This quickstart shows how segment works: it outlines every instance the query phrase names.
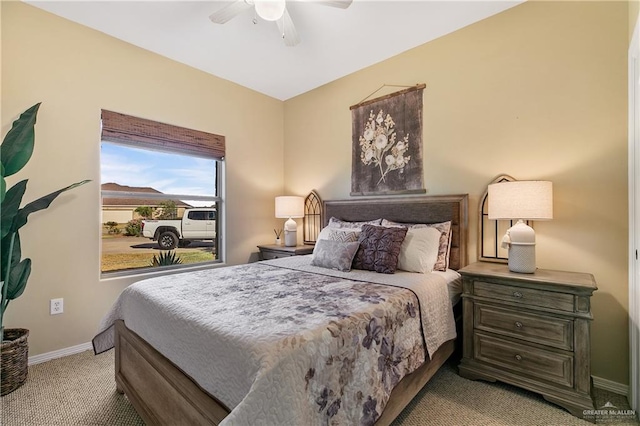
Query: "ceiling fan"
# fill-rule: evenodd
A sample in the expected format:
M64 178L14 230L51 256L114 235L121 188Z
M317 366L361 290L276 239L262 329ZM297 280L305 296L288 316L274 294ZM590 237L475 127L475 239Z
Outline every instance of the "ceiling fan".
M210 15L209 19L214 23L223 24L245 11L253 8L257 16L268 21L276 21L278 29L284 41L286 46L296 46L300 41L299 36L286 7L286 0L235 0ZM353 0L288 0L313 3L345 9L349 7ZM256 17L253 23L257 23Z

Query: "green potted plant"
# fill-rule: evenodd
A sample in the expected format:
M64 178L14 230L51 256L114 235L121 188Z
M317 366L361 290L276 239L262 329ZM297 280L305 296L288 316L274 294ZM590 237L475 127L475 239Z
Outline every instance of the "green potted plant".
M26 188L28 180L24 179L7 190L5 178L15 174L25 166L31 157L34 147L36 118L40 102L22 113L5 136L0 147L0 214L1 218L0 253L0 287L1 291L0 308L0 396L9 393L21 386L26 381L28 356L27 329L4 329L4 314L10 301L23 294L31 271L31 258L21 259L21 245L19 231L26 223L30 214L47 208L57 196L64 192L89 182L89 180L81 181L49 194L20 207Z

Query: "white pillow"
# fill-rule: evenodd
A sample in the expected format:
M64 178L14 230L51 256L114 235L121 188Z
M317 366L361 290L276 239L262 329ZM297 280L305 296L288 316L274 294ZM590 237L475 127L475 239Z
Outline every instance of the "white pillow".
M425 273L432 272L435 264L438 258L441 232L437 229L432 227L425 227L423 228L409 228L401 247L398 259L398 269L412 272Z
M416 228L433 227L437 229L441 232L439 252L438 257L434 266L434 270L442 271L446 271L449 265L450 252L452 240L451 238L452 232L451 228L452 222L448 221L439 223L422 224L416 223L402 223L390 221L386 219L382 219L382 226L391 227L399 227Z

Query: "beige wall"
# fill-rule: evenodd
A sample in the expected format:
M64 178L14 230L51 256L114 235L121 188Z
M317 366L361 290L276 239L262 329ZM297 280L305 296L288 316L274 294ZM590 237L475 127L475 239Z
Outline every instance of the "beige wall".
M351 120L349 107L383 84L426 84L424 95L424 180L428 194L468 193L470 197L470 261L476 260L477 204L488 183L496 176L505 172L519 179L547 179L554 182L554 221L536 223L538 267L593 272L599 287L593 298L592 353L594 375L621 383L628 383L627 292L627 94L628 4L621 2L529 2L285 102L285 183L289 192L302 194L315 187L324 199L349 198L351 165Z
M118 295L133 279L99 280L100 217L99 122L101 108L226 136L226 242L228 263L245 263L257 245L273 239L272 230L278 221L272 216L274 199L283 190L283 106L282 102L161 57L20 2L2 2L2 135L6 134L18 114L39 101L43 102L38 116L35 153L26 168L10 180L29 178L26 202L76 181L92 178L91 183L59 197L46 212L35 213L21 232L24 255L33 259L33 271L24 295L9 305L6 317L8 327L30 328L30 356L88 342L94 335L101 318ZM49 298L64 298L65 314L49 316Z

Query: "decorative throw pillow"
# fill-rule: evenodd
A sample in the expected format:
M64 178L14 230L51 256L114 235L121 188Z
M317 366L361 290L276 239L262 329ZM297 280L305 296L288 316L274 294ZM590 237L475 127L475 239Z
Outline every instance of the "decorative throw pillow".
M312 259L311 265L342 271L350 271L353 259L359 246L359 242L342 242L325 239L316 242Z
M390 227L404 227L408 228L416 224L412 223L404 223L392 221L386 219L382 219L381 224L381 226Z
M432 227L427 227L423 228L409 228L400 249L397 268L403 270L411 272L424 273L432 272L438 256L440 235L440 231Z
M439 248L438 257L433 269L437 271L446 271L449 263L451 228L451 221L441 222L442 223L422 224L418 224L400 223L382 219L382 226L393 227L421 228L428 227L432 227L438 230L441 234L439 244Z
M321 240L327 240L343 242L357 242L361 231L358 229L338 229L326 227L325 226L319 234L313 251L314 255L318 246L317 242Z
M393 228L364 224L359 239L360 246L357 251L353 263L353 268L391 274L396 271L400 249L407 232L407 228L401 227Z
M357 242L359 238L360 230L358 229L337 229L329 228L329 231L327 235L328 240L344 242Z
M446 271L448 264L448 259L450 247L450 243L449 242L451 234L451 221L441 223L429 224L422 225L422 224L412 226L412 228L428 227L432 227L436 229L441 232L439 243L438 257L433 269L437 271Z
M323 239L328 239L328 236L330 232L331 228L330 228L327 226L322 229L318 235L316 242Z
M353 222L345 221L338 219L334 217L331 217L327 226L330 228L342 228L357 229L361 229L362 226L366 224L376 225L380 225L383 219L377 219L369 221Z
M450 258L452 242L452 237L453 229L450 228L449 234L448 237L448 244L446 258L446 263L445 270L448 269L449 269L450 262Z

